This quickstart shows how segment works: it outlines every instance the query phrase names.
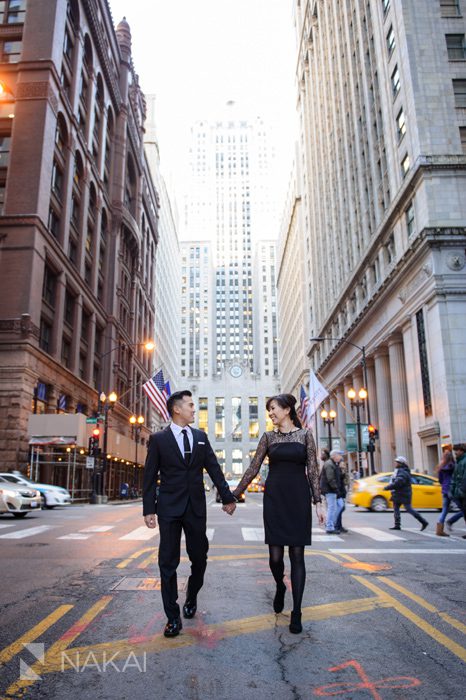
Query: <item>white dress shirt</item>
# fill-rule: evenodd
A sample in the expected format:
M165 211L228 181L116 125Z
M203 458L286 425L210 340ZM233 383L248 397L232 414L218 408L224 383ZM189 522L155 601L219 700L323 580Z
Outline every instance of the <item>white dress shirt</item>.
M191 428L188 426L182 427L172 422L170 425L171 430L176 440L182 456L184 460L185 455L184 450L183 434L182 430L186 429L191 452L192 454L193 444L193 434Z

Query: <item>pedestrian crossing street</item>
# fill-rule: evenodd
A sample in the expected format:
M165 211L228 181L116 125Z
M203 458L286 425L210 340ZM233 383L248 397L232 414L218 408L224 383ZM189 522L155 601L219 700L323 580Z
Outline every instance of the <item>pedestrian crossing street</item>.
M412 540L413 533L423 538L434 538L440 545L444 545L449 541L455 540L455 544L463 541L461 536L466 530L459 527L454 536L447 539L439 538L432 533L422 532L415 528L407 528L396 534L385 530L373 527L350 527L347 535L331 535L319 528L312 528L312 540L314 544L321 543L344 543L348 545L352 544L358 535L358 545L362 539L369 542L401 544L407 540ZM103 535L108 535L122 541L145 542L155 539L159 534L159 528L150 529L143 525L122 534L120 525L94 525L63 534L56 533L55 539L61 541L83 541ZM46 533L54 534L53 530L63 530L63 524L30 526L13 522L0 522L0 540L18 540L22 541L35 538ZM264 543L264 532L262 527L246 527L228 523L228 531L231 535L232 529L236 528L235 539L246 543L253 542ZM210 542L221 542L225 525L218 528L207 528L207 537Z

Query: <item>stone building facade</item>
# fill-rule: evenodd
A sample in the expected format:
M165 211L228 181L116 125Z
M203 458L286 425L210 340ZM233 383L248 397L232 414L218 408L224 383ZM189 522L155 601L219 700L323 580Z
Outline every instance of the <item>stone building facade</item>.
M297 78L300 131L299 153L302 176L302 234L306 253L305 270L309 284L306 306L310 338L329 338L311 342L307 352L311 366L323 379L331 392L329 406L337 411L336 429L345 445L345 423L354 419L346 394L349 387L362 387L361 347L367 356L367 379L372 422L379 428L375 465L377 469L390 469L395 454L404 454L416 469L433 472L443 444L466 438L465 364L466 268L466 53L465 49L466 1L348 0L350 1L295 0L294 9L298 48Z
M0 445L2 468L24 468L28 459L28 421L30 414L82 413L90 416L97 409L99 393L116 391L119 399L109 417L108 450L112 446L110 459L128 466L134 455L128 420L132 412L143 414L149 428L153 419L140 385L152 371L152 357L144 352L143 342L153 338L155 307L155 253L157 244L158 198L150 176L143 146L145 103L132 62L130 28L124 19L115 30L106 0L48 0L46 13L42 2L28 2L13 26L5 16L1 36L10 31L15 51L0 58L5 89L2 94L0 128L3 134L1 168L3 211L0 221ZM53 478L53 468L41 476Z

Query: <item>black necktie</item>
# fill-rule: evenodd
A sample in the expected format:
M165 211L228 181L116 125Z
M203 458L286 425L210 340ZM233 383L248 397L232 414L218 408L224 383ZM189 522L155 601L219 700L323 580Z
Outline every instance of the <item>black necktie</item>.
M181 431L183 434L183 440L184 454L185 464L189 464L190 459L191 455L191 450L187 432L186 428Z

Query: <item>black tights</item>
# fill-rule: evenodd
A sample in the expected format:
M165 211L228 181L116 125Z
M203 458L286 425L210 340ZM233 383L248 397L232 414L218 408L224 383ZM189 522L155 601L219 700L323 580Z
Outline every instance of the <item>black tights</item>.
M289 546L289 555L291 567L291 579L293 602L293 610L300 613L306 578L306 573L304 557L304 546ZM276 545L269 545L269 565L274 578L277 584L282 583L284 574L284 546Z

